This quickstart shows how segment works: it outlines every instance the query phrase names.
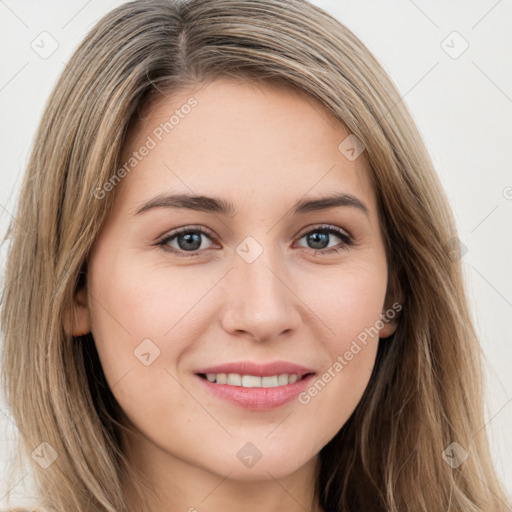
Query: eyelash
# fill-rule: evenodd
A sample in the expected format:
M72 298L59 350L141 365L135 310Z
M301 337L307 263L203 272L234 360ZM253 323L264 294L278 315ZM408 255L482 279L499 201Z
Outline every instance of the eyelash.
M333 253L340 253L349 249L347 248L356 244L349 235L340 229L330 225L319 225L308 231L301 236L299 240L312 233L320 232L323 233L334 234L343 240L343 247L334 247L322 249L312 249L315 255L320 252L323 255ZM190 227L181 228L171 233L160 241L155 244L161 247L166 251L181 257L197 257L202 250L190 251L186 251L170 248L167 244L172 240L181 234L190 233L199 233L206 236L211 239L213 236L203 228L188 226Z

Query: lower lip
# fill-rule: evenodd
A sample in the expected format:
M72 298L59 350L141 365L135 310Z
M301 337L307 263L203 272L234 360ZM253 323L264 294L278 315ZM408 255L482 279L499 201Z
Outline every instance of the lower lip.
M247 388L240 386L236 386L225 384L215 384L197 375L196 376L206 387L211 392L215 395L226 400L239 407L254 410L268 410L277 408L291 401L308 386L315 374L311 374L294 383L270 388Z

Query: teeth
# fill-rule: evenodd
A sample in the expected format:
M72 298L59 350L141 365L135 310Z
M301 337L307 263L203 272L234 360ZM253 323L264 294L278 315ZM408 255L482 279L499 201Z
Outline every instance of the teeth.
M242 384L242 376L239 374L235 374L231 373L227 375L227 383L228 385L241 386Z
M216 378L216 382L220 384L226 384L227 382L227 375L225 374L219 374L215 376Z
M286 385L288 382L288 376L285 374L278 376L278 385L283 386L281 385Z
M244 387L262 387L262 378L258 376L247 375L243 375L241 378L241 385Z
M231 373L227 374L223 373L209 373L205 375L209 382L220 384L225 384L244 387L248 388L253 387L262 388L268 388L288 385L296 382L303 377L296 374L283 374L263 377L250 375L244 375Z
M270 376L262 377L261 380L262 387L275 387L279 385L278 382L278 377L277 375L275 376Z

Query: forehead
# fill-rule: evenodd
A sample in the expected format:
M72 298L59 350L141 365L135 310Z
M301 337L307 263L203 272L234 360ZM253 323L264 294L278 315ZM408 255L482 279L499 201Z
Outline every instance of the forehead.
M278 200L283 202L294 201L300 196L340 192L350 193L363 198L371 211L375 208L374 196L368 174L368 166L363 153L354 160L349 160L339 147L350 134L345 127L330 114L323 105L310 96L288 87L228 80L217 80L210 83L193 86L179 92L156 98L142 109L140 118L131 128L124 147L122 162L127 164L139 152L137 161L116 191L126 201L139 201L152 194L164 192L182 192L222 196L241 207L246 200L258 199L262 208Z

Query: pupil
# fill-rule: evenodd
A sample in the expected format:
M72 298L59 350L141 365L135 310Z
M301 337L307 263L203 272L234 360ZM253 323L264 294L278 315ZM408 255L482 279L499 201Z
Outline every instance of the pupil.
M322 249L326 247L328 243L328 238L329 234L325 233L316 232L310 235L309 236L309 241L313 243L313 245L319 242L321 246L324 241L326 245L321 247L312 247L318 249Z
M201 244L201 238L199 234L195 233L187 233L178 237L178 243L181 249L190 249L195 250L199 248ZM197 246L195 247L191 247L187 244L194 244L194 242L195 242ZM180 240L184 240L183 239L185 240L185 244L182 244Z

